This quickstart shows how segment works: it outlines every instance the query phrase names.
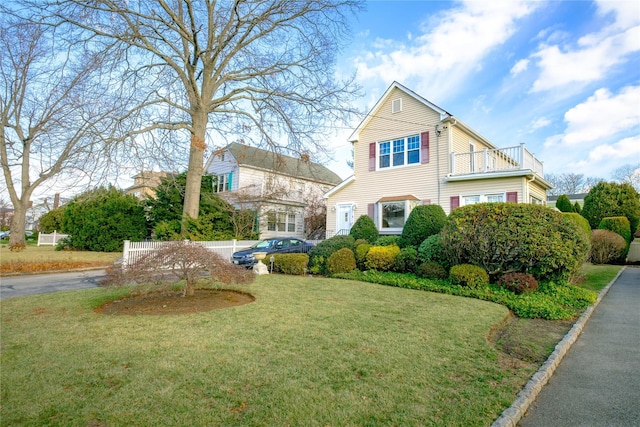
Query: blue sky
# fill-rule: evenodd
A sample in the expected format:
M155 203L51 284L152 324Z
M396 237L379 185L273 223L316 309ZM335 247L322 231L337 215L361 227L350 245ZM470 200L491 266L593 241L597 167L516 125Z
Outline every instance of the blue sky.
M640 1L501 1L367 1L367 9L352 22L353 40L340 56L339 69L343 73L355 72L365 95L357 103L364 112L369 110L394 80L401 83L465 122L499 147L515 146L522 142L545 163L545 173L581 173L587 176L609 179L612 171L623 164L640 164ZM337 160L328 166L344 177L351 174L344 164L350 148L346 140L351 132L346 132L335 140Z

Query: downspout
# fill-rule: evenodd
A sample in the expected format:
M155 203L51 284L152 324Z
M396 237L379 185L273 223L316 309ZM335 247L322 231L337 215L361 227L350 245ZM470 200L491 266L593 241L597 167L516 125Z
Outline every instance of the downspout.
M438 129L438 128L440 124L439 122L435 127L436 139L436 163L437 185L437 204L441 206L440 200L441 196L441 182L440 178L439 159L439 141L440 133Z

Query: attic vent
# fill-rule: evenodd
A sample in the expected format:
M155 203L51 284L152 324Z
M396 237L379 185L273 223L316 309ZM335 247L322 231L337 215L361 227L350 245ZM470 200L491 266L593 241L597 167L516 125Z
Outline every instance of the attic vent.
M399 98L392 101L392 113L397 113L402 111L402 100L403 99Z

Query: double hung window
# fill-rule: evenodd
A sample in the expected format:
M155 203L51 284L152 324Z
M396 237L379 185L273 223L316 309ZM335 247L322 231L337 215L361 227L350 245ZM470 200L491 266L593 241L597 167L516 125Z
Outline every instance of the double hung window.
M276 212L272 211L267 214L267 227L268 231L287 232L295 232L296 214L294 213L280 212Z
M378 144L378 168L381 169L416 164L420 163L420 135L415 135L409 137L397 139L390 141L385 141Z

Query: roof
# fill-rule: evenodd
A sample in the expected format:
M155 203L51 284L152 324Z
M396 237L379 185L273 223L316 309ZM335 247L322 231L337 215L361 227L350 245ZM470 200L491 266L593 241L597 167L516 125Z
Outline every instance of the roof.
M239 165L253 167L260 169L274 171L278 173L326 183L333 185L339 184L342 180L338 175L326 167L308 160L298 159L293 157L254 147L237 143L231 143L226 148L233 156Z
M590 193L578 193L576 194L565 194L569 199L570 200L584 200L584 198ZM547 198L548 201L557 201L557 200L560 195L549 195Z

